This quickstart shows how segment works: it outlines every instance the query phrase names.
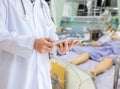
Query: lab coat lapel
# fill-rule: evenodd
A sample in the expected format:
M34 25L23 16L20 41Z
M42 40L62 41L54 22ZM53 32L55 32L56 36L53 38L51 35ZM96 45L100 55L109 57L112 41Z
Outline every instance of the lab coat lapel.
M40 4L40 0L36 0L34 7L34 11L33 15L34 13L34 18L36 30L37 37L43 37L41 38L46 37L44 33L45 29L44 31L44 28L43 28L41 23L44 23L44 20L41 18L44 18L41 11Z

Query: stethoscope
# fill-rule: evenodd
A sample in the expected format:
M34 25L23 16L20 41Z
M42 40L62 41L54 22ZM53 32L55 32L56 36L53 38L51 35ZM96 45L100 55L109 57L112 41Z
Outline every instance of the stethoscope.
M52 25L51 24L51 18L46 10L44 5L42 1L40 0L40 4L42 9L42 12L44 16L48 26ZM22 16L25 21L30 19L29 18L29 17L25 8L25 6L23 2L23 0L21 0L21 2L24 14Z

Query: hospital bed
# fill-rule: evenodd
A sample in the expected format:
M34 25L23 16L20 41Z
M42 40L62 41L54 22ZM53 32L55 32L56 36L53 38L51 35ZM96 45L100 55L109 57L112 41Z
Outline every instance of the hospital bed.
M114 79L114 89L118 89L118 84L119 76L120 64L120 56L118 56L117 63L115 66Z
M117 62L115 66L114 66L109 70L103 73L98 75L95 80L94 78L93 81L93 82L96 88L94 89L120 89L120 81L119 76L120 62L120 55L117 60ZM81 69L85 71L83 72L87 73L85 74L89 73L90 69L94 68L95 66L98 62L92 61L94 60L90 60L85 63L81 64L76 67L77 70L78 68L81 72ZM78 57L78 54L70 51L70 53L69 51L66 55L62 56L58 56L57 54L54 54L54 58L57 60L62 62L65 63L70 60L76 57L77 55ZM69 80L69 81L74 82L74 81ZM78 89L77 87L76 89Z

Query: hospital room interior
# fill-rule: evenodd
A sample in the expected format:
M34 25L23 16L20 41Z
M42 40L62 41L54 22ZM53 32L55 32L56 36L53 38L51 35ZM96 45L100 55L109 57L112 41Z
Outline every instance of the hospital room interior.
M77 41L79 43L68 52L64 55L58 55L56 52L50 53L49 58L50 56L51 66L51 72L52 88L55 89L120 89L120 80L119 78L120 74L119 69L120 71L120 42L119 44L112 42L115 40L120 40L120 0L45 0L47 1L50 8L51 16L52 19L55 24L57 29L56 32L60 40L55 42L60 42L68 40ZM107 53L109 49L113 51L111 53ZM112 61L111 60L111 59L116 59ZM101 50L97 49L101 48ZM103 66L106 65L108 66Z

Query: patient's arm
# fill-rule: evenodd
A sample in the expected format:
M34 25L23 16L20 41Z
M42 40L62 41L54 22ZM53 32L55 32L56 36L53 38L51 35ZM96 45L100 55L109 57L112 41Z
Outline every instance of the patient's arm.
M101 42L97 41L92 41L87 45L94 46L101 46L103 44Z

